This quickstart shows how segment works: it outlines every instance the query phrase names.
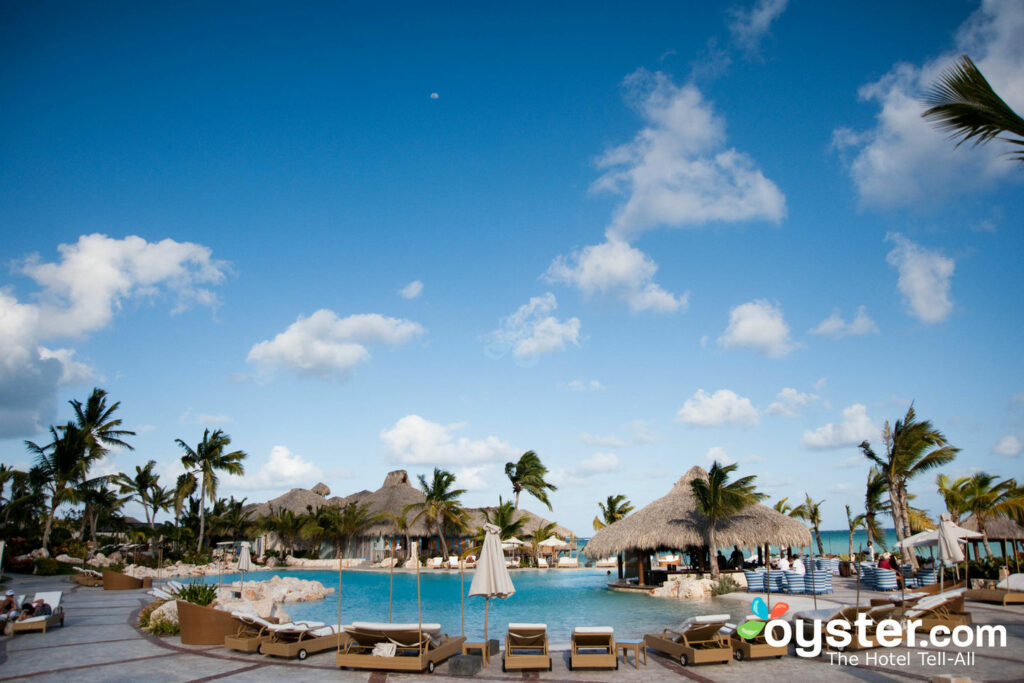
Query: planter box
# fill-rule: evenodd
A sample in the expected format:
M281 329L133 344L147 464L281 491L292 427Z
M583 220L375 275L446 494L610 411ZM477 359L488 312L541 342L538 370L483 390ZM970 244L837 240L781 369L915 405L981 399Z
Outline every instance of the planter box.
M229 613L211 607L198 605L177 599L177 606L180 628L181 642L185 645L218 645L223 646L226 637L236 635L242 623Z

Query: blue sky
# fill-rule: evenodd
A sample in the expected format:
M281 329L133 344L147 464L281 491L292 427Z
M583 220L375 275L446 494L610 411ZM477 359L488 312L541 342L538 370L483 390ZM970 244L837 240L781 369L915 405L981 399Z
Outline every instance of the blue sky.
M166 478L176 475L176 437L195 444L205 427L225 429L250 456L244 481L225 480L221 491L260 500L323 480L339 495L378 486L391 468L456 470L469 504L492 504L510 492L502 465L529 448L538 451L559 484L553 517L586 535L600 499L622 492L640 506L663 494L688 467L718 459L739 462L771 498L823 497L826 527L842 527L844 503L860 504L867 466L855 445L914 405L963 450L948 474L982 470L1019 477L1024 430L1024 381L1019 353L1022 167L1006 158L1004 143L958 149L920 118L919 94L959 53L968 52L1011 106L1024 111L1024 8L1014 2L946 2L867 9L860 3L759 2L728 5L672 3L428 7L416 4L283 5L56 3L0 7L0 212L6 268L0 281L0 459L26 465L23 441L70 414L66 402L102 385L120 402L137 450L113 455L102 467L119 471L155 458ZM924 507L939 512L930 475L912 485Z

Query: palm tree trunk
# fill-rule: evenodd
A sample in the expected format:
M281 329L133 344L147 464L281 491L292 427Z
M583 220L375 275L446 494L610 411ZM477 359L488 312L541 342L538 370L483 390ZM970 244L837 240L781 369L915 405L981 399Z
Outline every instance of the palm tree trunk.
M820 530L818 524L814 524L814 528L817 544L819 552L819 556L824 556L823 542L822 542ZM852 545L852 533L851 535L851 547Z
M983 543L986 553L989 558L993 557L993 555L989 541L985 524L985 515L976 515L980 532L981 530Z
M709 531L708 540L709 544L708 555L710 559L710 566L711 576L713 580L717 580L720 574L716 554L716 531L715 527L716 521L708 519Z
M515 497L514 510L518 510L518 506L520 494L520 491L515 491Z
M905 487L905 483L901 482L899 492L901 504L901 511L904 525L904 534L903 538L909 537L912 533L910 526L909 506L907 492ZM916 553L913 549L906 549L905 551L901 549L901 557L906 557L909 561L912 569L915 573L919 568Z
M42 542L42 548L48 551L48 547L55 511L58 505L53 505L50 510L44 527Z
M205 524L205 485L206 477L204 473L200 490L200 519L199 536L197 544L197 553L201 552L204 540Z

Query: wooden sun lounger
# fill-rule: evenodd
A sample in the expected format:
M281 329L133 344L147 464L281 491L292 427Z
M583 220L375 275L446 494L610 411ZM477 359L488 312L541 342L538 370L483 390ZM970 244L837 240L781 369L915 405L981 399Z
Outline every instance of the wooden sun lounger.
M888 600L883 604L867 607L847 606L833 611L827 608L814 611L798 612L793 616L804 620L804 629L805 637L811 637L812 621L821 620L825 629L829 622L842 621L851 625L848 631L852 637L852 642L841 650L847 651L878 648L879 644L875 636L878 622L884 619L898 618L899 612L898 606ZM858 638L856 629L853 625L861 612L867 615L869 622L865 632L863 642ZM831 649L826 640L825 647Z
M247 613L232 611L232 616L239 620L240 624L237 632L233 635L225 636L224 647L232 650L249 653L260 652L260 646L265 642L270 640L271 636L268 628L275 625L259 617Z
M737 631L737 625L727 623L723 633L731 639L735 659L739 661L755 659L778 658L788 655L788 646L771 646L766 641L764 631L751 639L745 639ZM743 621L749 621L758 619L755 615L748 615Z
M937 626L944 626L950 628L961 625L970 625L972 621L971 614L965 611L964 602L967 593L966 589L957 589L921 599L914 605L906 609L902 616L908 619L917 619L921 621L920 628L929 631Z
M362 622L355 622L343 630L349 639L336 657L337 666L342 667L387 671L433 672L436 665L461 652L465 637L452 637L441 633L441 624L397 624ZM391 649L394 645L393 653L386 656L372 654L375 650L379 652Z
M259 648L261 654L278 657L305 660L308 655L334 649L344 645L350 641L350 637L335 625L293 623L277 626L272 624L269 628L270 639L262 642Z
M984 602L998 603L1005 606L1009 604L1024 604L1024 574L1015 573L1010 575L998 583L994 589L975 589L966 591L965 595L969 599Z
M509 623L505 641L505 651L501 670L506 671L510 669L546 669L550 671L553 667L549 649L546 624L538 623Z
M618 669L618 657L616 652L614 635L612 627L578 627L573 630L571 641L571 652L569 669L587 668Z
M681 665L712 663L727 663L734 657L730 641L726 635L720 632L730 618L727 614L693 617L689 618L678 632L667 628L660 634L646 634L643 641L647 647L658 650L678 660Z
M80 567L75 567L73 571L77 572L70 577L73 582L84 587L103 587L103 577L102 573L92 570Z
M10 624L13 633L36 631L41 631L45 634L48 628L58 624L63 627L65 615L63 608L60 604L62 592L58 591L40 592L33 597L32 602L42 599L46 604L50 606L52 611L50 615L34 617L20 621L15 621Z

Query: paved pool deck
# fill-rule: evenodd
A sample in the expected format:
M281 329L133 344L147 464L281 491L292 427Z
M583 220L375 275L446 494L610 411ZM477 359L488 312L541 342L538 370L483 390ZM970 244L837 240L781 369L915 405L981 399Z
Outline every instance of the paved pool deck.
M454 681L467 679L449 676L447 663L431 675L343 671L334 666L334 652L311 655L304 663L232 652L220 647L182 646L178 637L155 637L140 632L134 625L138 611L152 599L142 591L111 591L77 586L66 577L18 577L8 583L20 594L52 589L64 591L65 625L46 632L0 637L0 681L215 681L321 681L325 680L382 682L413 680ZM946 648L947 662L944 666L925 663L921 655L937 657L943 651L933 648L884 648L858 653L858 664L831 662L827 654L811 660L792 656L777 660L735 662L725 665L683 666L650 650L647 665L635 669L632 659L615 671L569 671L566 646L553 646L553 672L502 673L499 656L473 679L487 681L533 680L579 682L677 680L749 682L753 680L794 681L931 681L936 676L952 674L978 681L1024 681L1024 606L1005 607L968 601L975 624L1000 624L1007 627L1006 648ZM854 602L854 583L836 577L836 592L818 599L819 608ZM749 612L751 595L744 593L718 598L723 610L740 619ZM773 602L784 600L795 610L811 606L812 599L798 596L773 596ZM952 658L959 652L973 652L974 664L953 664ZM861 594L862 603L880 594L867 592ZM864 661L869 654L890 659L882 660ZM905 655L907 664L891 658Z

